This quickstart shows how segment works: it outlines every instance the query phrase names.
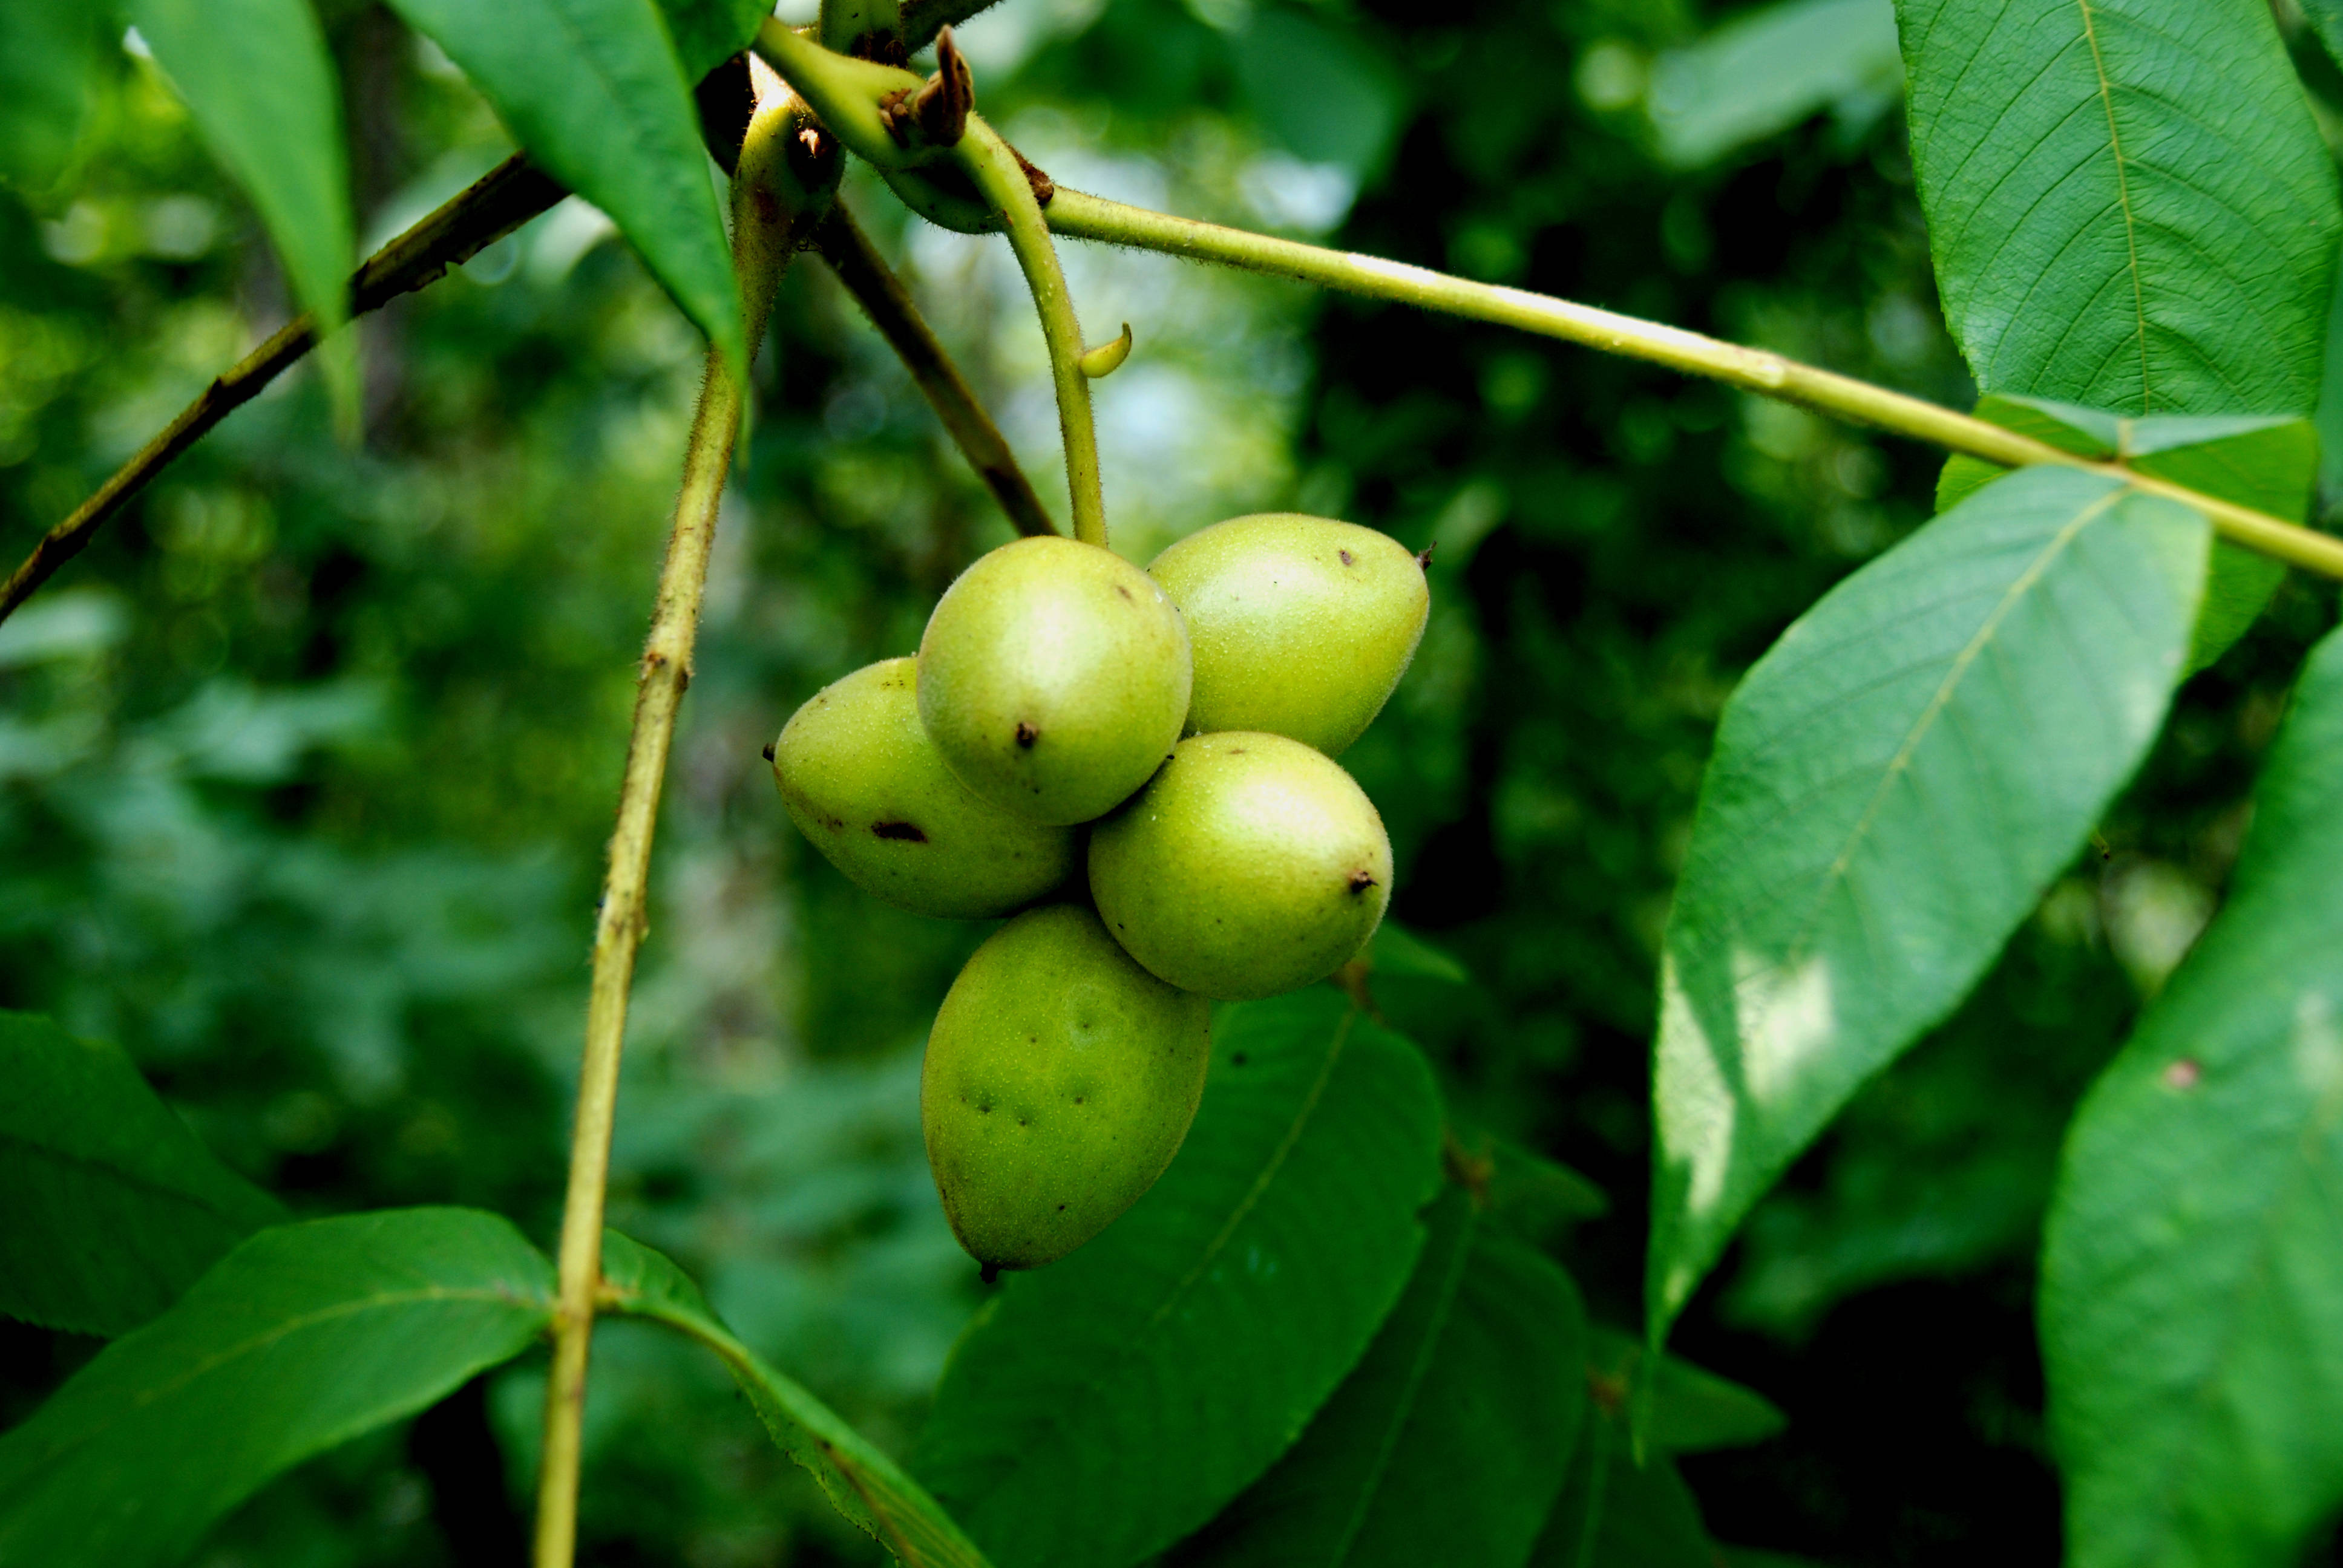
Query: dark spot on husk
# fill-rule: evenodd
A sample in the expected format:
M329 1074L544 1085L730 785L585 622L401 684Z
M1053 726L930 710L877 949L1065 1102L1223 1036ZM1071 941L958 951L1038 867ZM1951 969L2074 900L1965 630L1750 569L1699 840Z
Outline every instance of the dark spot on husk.
M1433 561L1436 542L1434 541L1417 555L1415 558L1420 568L1427 569Z
M883 821L873 823L871 830L879 839L921 843L929 842L927 836L916 824L906 821Z
M1128 587L1121 584L1116 584L1116 591L1127 600L1132 599L1132 596Z
M1376 880L1369 871L1363 869L1353 873L1348 882L1349 890L1354 894L1359 894L1376 885Z
M1231 1061L1232 1066L1241 1067L1246 1064L1248 1060L1247 1054L1243 1052L1236 1052L1232 1055Z
M774 761L776 758L776 747L774 743L769 742L762 749L761 755L769 763Z
M1015 737L1017 743L1021 748L1031 749L1039 739L1039 729L1029 721L1021 720L1016 725Z
M1067 1208L1067 1204L1061 1203L1057 1206L1057 1211L1065 1211Z
M1338 550L1339 558L1345 567L1355 565L1355 559L1352 553L1346 549Z

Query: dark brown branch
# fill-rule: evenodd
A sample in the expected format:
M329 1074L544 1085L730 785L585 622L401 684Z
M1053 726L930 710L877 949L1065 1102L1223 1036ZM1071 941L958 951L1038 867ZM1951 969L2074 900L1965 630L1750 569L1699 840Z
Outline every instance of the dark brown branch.
M900 357L957 445L995 496L1020 533L1030 537L1059 532L1002 436L920 313L910 294L841 204L835 205L817 233L817 244L825 260Z
M303 357L317 342L314 319L303 312L218 378L67 518L49 531L0 589L1 621L63 565L84 548L99 528L126 507L170 462ZM517 154L386 246L353 274L348 309L352 317L375 310L398 296L425 286L561 199L564 188Z

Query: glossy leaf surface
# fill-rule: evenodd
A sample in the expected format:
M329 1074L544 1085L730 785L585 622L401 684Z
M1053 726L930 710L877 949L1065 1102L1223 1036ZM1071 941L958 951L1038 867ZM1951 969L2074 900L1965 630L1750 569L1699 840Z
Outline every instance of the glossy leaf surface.
M2175 7L2157 0L2019 0L1986 6L1961 0L1898 0L1913 156L1947 319L1982 389L2062 398L2126 413L2308 413L2317 397L2339 215L2335 175L2266 5L2236 0Z
M1463 1189L1450 1188L1430 1211L1430 1234L1407 1290L1356 1368L1318 1413L1295 1446L1204 1531L1170 1556L1172 1564L1334 1565L1519 1563L1524 1559L1557 1493L1585 1405L1585 1322L1574 1286L1555 1265L1521 1243L1492 1231Z
M2069 1561L2080 1567L2293 1563L2307 1536L2343 1499L2343 638L2330 635L2313 655L2257 791L2255 816L2226 907L2175 974L2086 1102L2071 1131L2047 1227L2040 1309L2054 1441L2068 1482Z
M1597 1334L1586 1370L1591 1395L1586 1421L1561 1491L1528 1560L1532 1568L1715 1568L1720 1557L1705 1531L1696 1501L1667 1453L1655 1448L1637 1463L1629 1413L1633 1373L1643 1350L1622 1335Z
M2201 517L2089 472L2036 467L2001 479L1846 579L1795 624L1749 673L1724 712L1665 940L1654 1093L1658 1141L1647 1300L1654 1333L1664 1331L1751 1204L1865 1081L1952 1010L2075 853L2157 733L2182 665L2203 584L2209 533Z
M523 147L558 180L607 213L630 240L652 274L718 349L739 364L745 346L737 286L688 82L659 12L650 0L508 0L488 6L468 0L392 0L396 10L464 69ZM694 47L709 46L695 29Z
M984 1568L985 1559L939 1505L886 1456L798 1383L776 1372L739 1342L711 1312L698 1286L667 1258L616 1232L605 1232L603 1268L614 1311L666 1322L701 1341L721 1357L776 1443L812 1474L838 1511L884 1545L907 1568Z
M1440 1110L1428 1070L1414 1047L1357 1015L1336 990L1323 986L1220 1012L1203 1105L1182 1151L1156 1188L1096 1239L1050 1269L1009 1278L955 1349L912 1468L1003 1568L1130 1563L1193 1531L1271 1465L1359 1359L1407 1282L1424 1237L1419 1212L1439 1184Z
M115 1336L155 1317L243 1238L286 1217L278 1202L220 1164L158 1097L119 1048L75 1039L44 1018L0 1011L0 1314L81 1333Z
M473 1210L415 1208L275 1227L242 1243L161 1317L107 1346L26 1421L0 1437L0 1562L45 1563L54 1568L142 1568L184 1558L211 1523L276 1475L311 1455L431 1403L478 1372L517 1355L550 1322L552 1269L507 1221Z

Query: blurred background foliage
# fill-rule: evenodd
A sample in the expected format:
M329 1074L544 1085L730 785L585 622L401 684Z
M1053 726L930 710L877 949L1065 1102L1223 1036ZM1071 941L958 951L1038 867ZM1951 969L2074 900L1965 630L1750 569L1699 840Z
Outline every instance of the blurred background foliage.
M308 1213L426 1201L484 1204L552 1235L596 892L649 595L700 360L695 337L596 212L573 200L364 326L364 440L344 447L307 369L235 416L0 633L0 1001L124 1043L216 1151ZM1222 516L1286 508L1344 516L1436 550L1433 627L1398 698L1347 760L1386 815L1402 868L1395 915L1465 960L1473 996L1394 978L1383 1000L1433 1054L1456 1114L1594 1174L1613 1208L1556 1240L1602 1317L1637 1319L1654 953L1714 722L1736 677L1821 590L1926 518L1936 459L1776 406L1491 328L1076 246L1068 269L1094 338L1130 320L1139 350L1096 394L1117 548L1137 560ZM1939 319L1898 112L1900 75L1888 0L1485 0L1429 10L1370 0L1010 0L961 31L988 114L1059 180L1101 194L1564 295L1768 347L1955 405L1972 392ZM931 1009L980 930L900 916L855 892L790 832L757 752L800 699L862 662L910 650L935 593L1008 528L850 300L811 261L784 284L746 468L727 501L697 673L669 780L619 1127L613 1222L686 1261L745 1340L900 1452L980 1288L943 1224L918 1144L916 1059ZM1789 1412L1781 1436L1685 1465L1718 1537L1846 1563L2052 1563L2058 1541L2029 1305L2039 1215L2071 1104L2217 902L2246 819L2245 790L2303 648L2335 619L2333 594L2293 580L2254 635L2189 686L2146 775L1964 1012L1871 1090L1764 1208L1678 1342ZM0 543L13 558L287 310L266 246L133 41L96 85L84 140L52 188L0 192ZM585 1560L702 1567L872 1560L762 1438L712 1362L618 1325L597 1341ZM525 1365L273 1487L218 1533L208 1565L517 1562L541 1372ZM362 229L377 245L504 156L508 141L457 72L376 5L325 0L348 107ZM1048 494L1063 498L1042 346L1005 249L914 224L865 177L847 186ZM0 1325L0 1422L16 1420L94 1344ZM2343 82L2281 5L2314 85Z

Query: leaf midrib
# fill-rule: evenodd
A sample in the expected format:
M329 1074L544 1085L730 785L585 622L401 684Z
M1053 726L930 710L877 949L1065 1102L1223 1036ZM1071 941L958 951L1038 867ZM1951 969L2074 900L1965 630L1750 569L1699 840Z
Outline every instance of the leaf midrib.
M107 1433L125 1418L150 1407L232 1362L271 1347L296 1332L357 1313L431 1302L479 1302L535 1306L549 1311L552 1303L516 1294L510 1289L429 1287L356 1299L296 1316L203 1358L176 1376L152 1387L137 1390L116 1412L51 1446L27 1465L24 1473L28 1476L51 1468L74 1451Z
M1401 1434L1412 1418L1426 1373L1453 1317L1478 1223L1478 1210L1469 1211L1442 1284L1439 1299L1378 1444L1375 1458L1362 1479L1349 1519L1338 1535L1329 1568L1343 1568L1369 1515L1383 1476L1395 1453Z
M2085 38L2090 51L2095 75L2107 122L2110 148L2114 159L2117 195L2126 240L2135 302L2135 330L2139 347L2142 413L2153 413L2154 407L2149 366L2147 331L2136 217L2129 196L2127 169L2115 109L2113 87L2099 45L2091 0L2076 0L2082 20Z
M111 1178L156 1197L184 1203L216 1219L236 1230L239 1235L247 1235L266 1226L247 1225L208 1198L183 1188L166 1185L160 1179L129 1170L101 1156L58 1149L17 1132L0 1131L0 1151L13 1146L59 1164L75 1167ZM267 1195L254 1189L255 1196L265 1201ZM223 1167L221 1173L238 1180ZM207 1151L198 1150L206 1160L211 1158Z

